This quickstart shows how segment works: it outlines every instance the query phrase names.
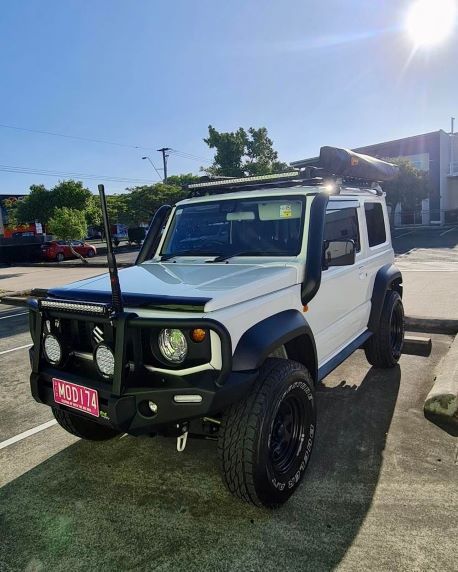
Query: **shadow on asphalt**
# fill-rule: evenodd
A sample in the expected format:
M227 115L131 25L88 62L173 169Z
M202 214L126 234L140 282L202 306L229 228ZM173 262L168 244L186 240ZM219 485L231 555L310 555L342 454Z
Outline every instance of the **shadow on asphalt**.
M11 317L6 320L0 321L0 338L5 340L13 336L29 332L29 323L26 315L21 315L23 316ZM23 312L24 308L20 307L22 308L18 308L18 312Z
M392 232L393 247L396 255L404 254L415 248L430 249L440 248L445 249L447 248L452 249L456 247L458 243L458 224L456 229L442 236L439 236L445 231L441 228L430 230L413 230L411 234L409 229L398 229ZM396 235L401 237L396 239Z
M370 508L382 465L384 448L399 389L401 371L399 367L389 371L369 370L359 386L348 387L344 381L336 388L320 387L318 393L319 423L315 450L302 487L281 510L274 512L256 509L233 498L223 487L218 474L215 442L192 440L183 454L176 454L172 440L127 437L102 444L79 441L4 487L0 491L0 536L2 543L0 566L1 570L200 570L272 570L305 571L331 570L342 560L355 538Z

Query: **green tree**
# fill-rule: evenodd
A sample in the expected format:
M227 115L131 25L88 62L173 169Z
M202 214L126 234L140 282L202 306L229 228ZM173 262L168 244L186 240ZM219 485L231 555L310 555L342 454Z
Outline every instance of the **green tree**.
M278 154L273 148L273 142L268 136L267 128L263 127L257 129L252 127L247 130L240 128L235 132L218 132L211 124L208 128L210 134L203 141L212 149L216 149L213 164L204 170L210 175L237 177L248 175L261 175L288 170L288 164L278 161Z
M416 169L408 159L400 157L386 159L386 160L399 166L399 174L393 180L383 183L383 189L386 193L386 201L391 210L390 215L390 223L393 228L396 207L399 203L404 210L415 210L421 207L421 203L422 199L427 198L432 190L432 185L427 172Z
M44 187L41 183L40 185L31 185L29 194L21 200L16 202L14 208L13 212L8 214L19 224L25 224L37 221L41 222L45 224L52 215L55 206L52 195L49 190Z
M68 180L62 181L49 190L43 184L30 186L30 193L20 201L16 202L11 213L13 219L20 223L25 224L36 221L46 224L50 220L54 213L55 209L65 207L79 210L88 214L88 222L94 220L98 220L97 207L92 194L88 189L84 187L81 181Z
M85 214L87 225L96 228L100 228L102 224L102 214L99 196L91 194L88 198L86 203Z
M187 196L187 191L182 189L181 185L199 178L197 177L185 175L183 176L170 177L168 181L181 184L160 183L129 188L127 195L122 195L125 209L122 218L119 222L124 222L125 224L136 225L149 222L157 209L164 204L174 204Z
M78 239L83 239L87 233L87 225L84 212L79 210L65 207L59 207L61 208L56 208L52 217L48 222L50 232L58 238L63 240Z
M84 211L79 210L66 207L60 207L54 209L53 217L48 220L48 229L51 234L55 235L56 238L68 241L75 239L83 239L87 233L87 226L86 217ZM73 249L70 242L70 248L74 256L80 259L82 262L87 264L87 261Z

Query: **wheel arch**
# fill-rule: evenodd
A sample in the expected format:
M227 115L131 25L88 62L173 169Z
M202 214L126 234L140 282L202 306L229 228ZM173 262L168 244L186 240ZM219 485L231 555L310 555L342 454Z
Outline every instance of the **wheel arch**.
M233 371L243 371L259 369L266 359L277 349L284 346L288 357L305 365L309 371L316 384L317 378L317 357L315 341L312 331L304 316L297 310L290 309L280 312L261 321L250 328L242 335L235 349L233 357Z
M371 300L371 310L368 325L368 329L373 332L377 330L386 294L390 290L397 291L402 298L403 291L402 280L402 275L399 269L393 264L386 264L379 269L376 275Z

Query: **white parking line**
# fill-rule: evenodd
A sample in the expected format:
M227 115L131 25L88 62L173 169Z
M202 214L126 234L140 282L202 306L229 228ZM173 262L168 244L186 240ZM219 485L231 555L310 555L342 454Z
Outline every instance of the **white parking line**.
M13 352L19 350L29 348L34 344L30 343L28 344L10 349L1 351L0 354L0 356L5 354Z
M28 430L2 442L0 442L0 450L7 447L28 437L44 430L56 424L58 422L54 419L49 421L29 430Z
M395 239L399 239L400 238L414 233L415 231L414 229L413 231L407 232L402 234L398 236L394 236L393 238Z
M17 317L20 316L26 315L29 313L27 312L21 312L23 313L19 313L5 316L0 317L0 320L11 318Z
M439 235L441 237L450 232L456 230L458 230L458 227L453 227L443 232Z

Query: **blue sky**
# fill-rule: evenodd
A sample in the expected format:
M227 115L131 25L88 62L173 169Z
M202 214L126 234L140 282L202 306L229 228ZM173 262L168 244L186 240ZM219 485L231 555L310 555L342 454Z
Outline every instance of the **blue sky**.
M322 144L352 147L449 127L451 114L458 117L458 43L456 34L442 45L412 54L412 46L403 29L406 8L411 1L397 0L284 0L176 1L136 0L17 0L0 4L0 124L148 147L151 151L63 138L0 127L0 164L59 172L83 173L149 180L157 178L151 166L140 157L148 153L160 167L159 147L166 146L207 159L199 161L171 156L168 173L197 172L200 166L211 161L212 154L202 140L210 123L220 130L234 130L241 126L267 127L282 160L291 161L315 155ZM0 172L0 193L26 192L32 182L53 186L58 177ZM128 185L120 182L106 182L109 192L121 192ZM97 180L86 180L87 185L95 192Z

